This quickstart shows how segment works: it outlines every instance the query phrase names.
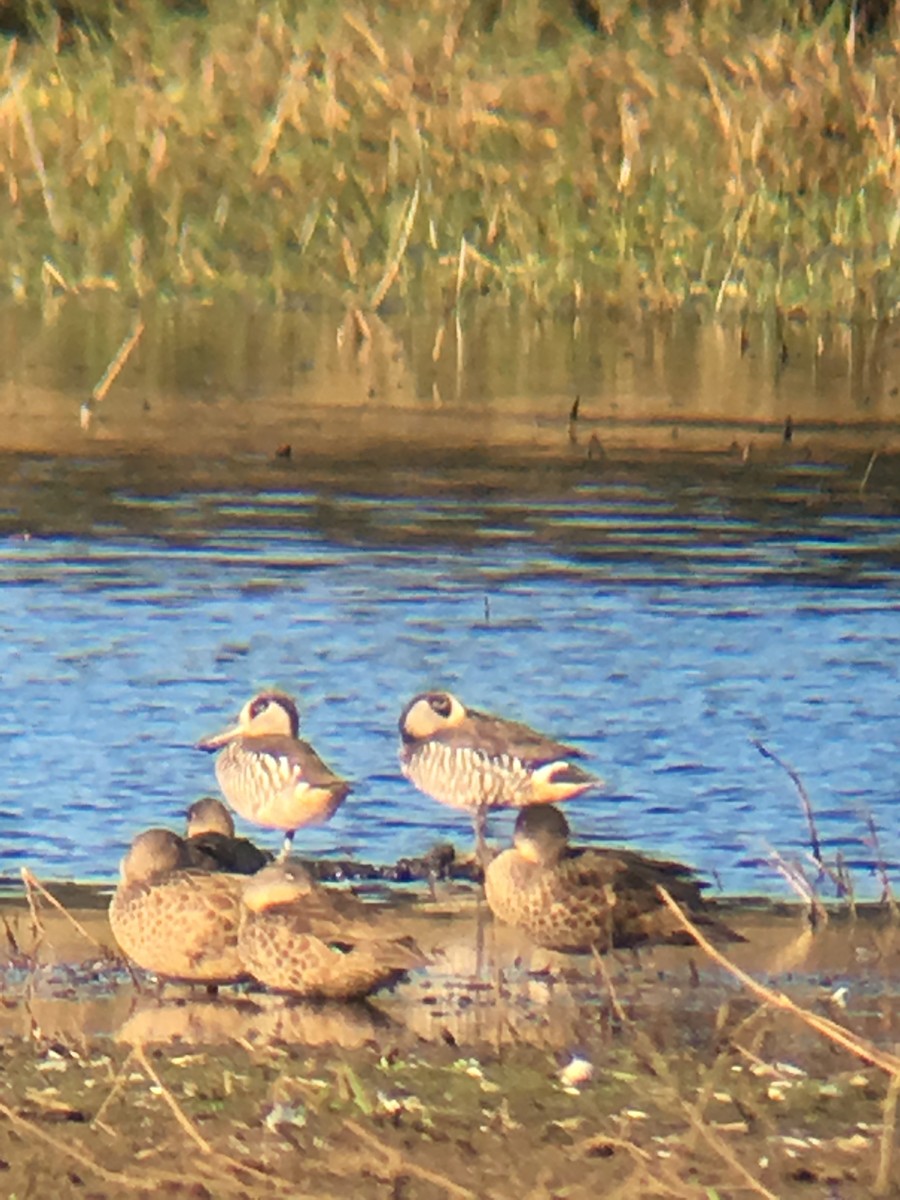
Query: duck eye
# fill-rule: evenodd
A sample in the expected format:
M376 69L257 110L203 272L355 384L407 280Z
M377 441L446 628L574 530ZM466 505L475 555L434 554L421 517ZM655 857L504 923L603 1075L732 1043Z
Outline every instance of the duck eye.
M259 696L252 701L249 711L250 718L253 719L257 717L269 707L270 699L266 696Z
M438 693L430 697L430 705L433 711L438 715L445 718L450 716L452 709L452 704L451 699L447 693Z

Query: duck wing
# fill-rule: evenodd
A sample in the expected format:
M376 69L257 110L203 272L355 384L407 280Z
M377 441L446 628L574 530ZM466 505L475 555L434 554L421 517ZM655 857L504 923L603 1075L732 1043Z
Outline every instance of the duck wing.
M435 734L435 739L457 747L480 750L492 757L509 756L517 758L529 765L540 765L554 761L586 757L583 751L545 735L524 724L470 709L461 724Z

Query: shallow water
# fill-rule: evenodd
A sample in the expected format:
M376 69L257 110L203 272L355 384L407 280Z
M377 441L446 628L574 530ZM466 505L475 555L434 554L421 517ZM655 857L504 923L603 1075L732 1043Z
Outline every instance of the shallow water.
M102 895L92 888L65 886L65 917L36 897L43 929L37 938L31 915L21 898L0 898L0 917L19 952L0 962L0 979L7 1002L0 1008L0 1043L39 1036L50 1041L110 1037L129 1044L223 1045L238 1042L245 1047L292 1044L356 1047L388 1036L395 1047L412 1034L417 1050L449 1044L470 1051L526 1044L568 1052L602 1036L610 985L645 1030L652 1027L669 1052L706 1038L724 1008L754 1006L729 972L688 945L652 945L603 957L609 985L589 957L558 954L534 947L520 930L486 919L477 886L438 884L433 897L426 887L394 889L380 897L379 912L397 932L414 938L428 964L361 1004L310 1001L271 994L251 981L223 987L214 998L205 989L170 982L162 988L140 971L138 987L116 954ZM723 947L732 965L808 1008L824 1009L877 1045L889 1049L895 1039L898 930L881 911L860 907L857 920L841 914L812 933L799 905L738 901L715 904L716 917L740 936ZM804 1036L796 1025L789 1034L795 1055ZM606 1059L609 1044L596 1052Z
M172 983L160 989L144 977L139 990L109 954L111 933L94 889L60 889L93 943L43 902L39 935L22 898L0 900L0 917L22 952L9 967L0 962L5 1001L0 1007L0 1140L9 1194L26 1194L47 1177L41 1194L79 1197L88 1169L121 1194L140 1184L211 1188L216 1164L257 1173L240 1187L250 1191L265 1170L267 1193L383 1196L385 1170L355 1152L357 1145L397 1147L405 1173L469 1195L524 1195L539 1177L548 1194L603 1195L623 1177L622 1194L636 1194L631 1161L662 1163L669 1182L676 1154L681 1178L723 1196L741 1192L749 1175L723 1182L723 1151L701 1176L703 1138L690 1138L681 1106L706 1113L703 1124L755 1170L753 1178L772 1195L795 1195L820 1179L844 1198L868 1196L884 1117L884 1078L897 1037L897 931L880 912L831 921L814 935L796 906L727 905L727 920L748 937L728 947L734 962L807 1010L816 1028L752 997L693 947L657 946L604 956L602 972L592 960L537 951L515 930L478 919L477 891L439 885L436 897L404 890L391 915L431 957L431 965L365 1003L337 1004L270 995L250 985L222 988L216 996ZM865 1046L853 1057L820 1033L825 1013ZM626 1137L631 1148L625 1168L616 1154ZM76 1171L64 1150L75 1143L79 1157ZM213 1149L198 1157L198 1137ZM183 1128L173 1133L173 1109Z
M845 854L860 894L879 894L867 821L871 813L895 875L900 853L892 763L900 731L897 698L899 548L894 459L884 453L864 494L858 487L870 447L843 456L813 453L800 436L762 460L733 451L728 430L716 457L594 456L579 431L539 424L544 402L522 407L541 445L519 443L516 454L401 439L379 453L340 453L340 420L328 425L328 453L291 408L293 457L273 459L279 407L270 403L243 431L267 430L267 454L235 444L232 395L214 422L227 448L207 444L196 406L182 415L170 448L158 430L141 446L97 423L75 436L75 391L68 389L65 435L73 443L49 457L18 443L0 462L0 668L7 698L0 724L5 766L0 821L0 876L26 864L43 876L112 880L123 848L147 824L177 824L191 800L215 789L212 759L191 749L197 738L223 725L258 686L276 684L300 697L305 734L334 768L355 782L352 796L328 827L299 834L300 850L386 861L426 850L437 837L469 844L468 821L413 791L397 770L395 720L406 699L424 687L449 687L470 704L511 715L583 746L607 788L566 808L576 833L682 857L730 892L785 892L769 853L804 856L810 840L795 788L787 774L753 747L757 738L797 770L811 796L825 852ZM490 827L504 841L513 820L498 813ZM359 426L346 417L349 443Z

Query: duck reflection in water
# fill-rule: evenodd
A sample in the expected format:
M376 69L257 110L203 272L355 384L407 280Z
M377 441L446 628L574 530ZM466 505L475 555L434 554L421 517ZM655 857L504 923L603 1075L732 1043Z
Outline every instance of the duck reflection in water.
M391 1019L375 1006L362 1001L351 1004L334 1001L302 1000L256 992L243 996L233 995L227 1001L193 998L188 1002L181 996L176 1003L144 1005L132 1012L116 1034L117 1041L132 1045L177 1044L207 1047L235 1042L247 1048L298 1043L308 1047L331 1046L353 1049L361 1048L394 1028Z

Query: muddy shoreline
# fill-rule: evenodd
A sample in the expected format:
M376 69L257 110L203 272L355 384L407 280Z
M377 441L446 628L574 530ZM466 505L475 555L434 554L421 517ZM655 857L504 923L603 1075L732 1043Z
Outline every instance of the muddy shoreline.
M898 1178L887 1133L889 1073L849 1052L794 1017L762 1004L696 947L658 946L592 960L537 951L514 931L490 922L474 885L448 880L389 888L388 899L398 927L413 934L432 959L430 967L362 1005L296 1003L244 986L217 993L132 979L114 952L102 887L52 884L81 930L38 895L37 923L22 894L0 898L5 951L0 964L0 1184L9 1196L233 1195L406 1197L473 1196L870 1196L876 1183L895 1195ZM877 905L861 908L855 921L842 909L814 933L798 905L713 900L747 940L728 949L734 964L888 1052L899 1038L896 1000L900 984L897 928Z

